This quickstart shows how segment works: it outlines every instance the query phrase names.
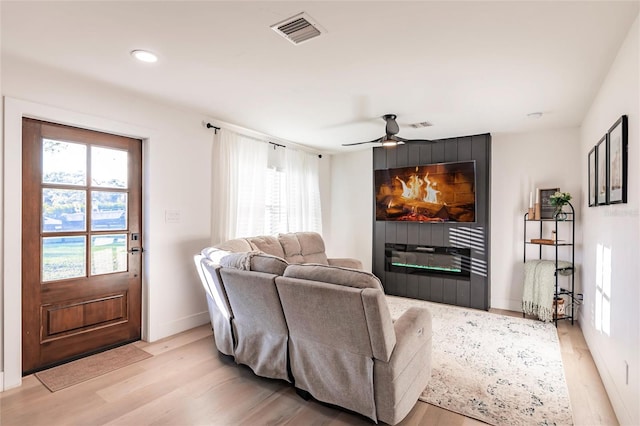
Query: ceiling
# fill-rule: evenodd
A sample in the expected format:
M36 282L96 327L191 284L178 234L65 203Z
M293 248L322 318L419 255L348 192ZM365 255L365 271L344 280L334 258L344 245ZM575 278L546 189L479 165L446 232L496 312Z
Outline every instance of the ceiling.
M521 132L579 126L639 10L639 1L531 1L439 1L386 2L374 1L332 2L207 1L183 2L124 1L114 2L70 1L5 1L1 3L2 57L16 56L98 80L232 124L327 151L347 150L340 144L376 139L384 134L383 114L397 113L401 137L434 139L483 133ZM326 30L326 34L295 46L270 29L273 24L304 11ZM128 54L132 49L149 49L160 56L154 65L139 63ZM428 121L434 126L415 130L407 124ZM544 112L539 120L526 117L531 112Z

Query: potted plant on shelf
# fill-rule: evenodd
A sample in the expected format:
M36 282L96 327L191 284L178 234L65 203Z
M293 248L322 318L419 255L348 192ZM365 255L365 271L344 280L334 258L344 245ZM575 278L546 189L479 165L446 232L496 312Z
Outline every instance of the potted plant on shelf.
M555 206L554 217L557 220L567 220L567 214L563 211L563 207L568 204L572 198L570 193L566 192L560 192L558 191L551 195L549 199L551 204Z

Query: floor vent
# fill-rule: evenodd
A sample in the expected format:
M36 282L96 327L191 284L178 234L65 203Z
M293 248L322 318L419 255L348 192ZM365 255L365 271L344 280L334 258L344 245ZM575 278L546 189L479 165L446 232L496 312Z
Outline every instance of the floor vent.
M326 32L322 27L313 20L310 16L303 12L271 26L272 29L292 43L296 45L303 43L317 37Z

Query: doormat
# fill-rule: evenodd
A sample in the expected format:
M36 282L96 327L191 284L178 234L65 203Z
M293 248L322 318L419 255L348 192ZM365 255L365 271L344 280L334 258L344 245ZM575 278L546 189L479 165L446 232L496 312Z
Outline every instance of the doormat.
M35 373L35 375L52 393L60 390L94 378L142 360L152 357L152 355L145 351L140 349L133 345L129 344L87 357Z
M410 306L423 306L428 308L433 315L432 377L419 399L423 401L492 425L504 426L555 425L573 425L573 419L557 333L553 323L549 323L416 300L391 296L386 297L393 318L397 318Z

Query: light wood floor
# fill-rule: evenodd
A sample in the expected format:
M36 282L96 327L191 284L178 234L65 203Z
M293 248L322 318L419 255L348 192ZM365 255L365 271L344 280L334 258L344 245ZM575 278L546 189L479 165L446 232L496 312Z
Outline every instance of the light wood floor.
M139 342L133 344L156 356L56 393L49 392L33 375L25 377L22 386L0 394L0 425L48 425L293 425L374 425L371 421L359 416L312 401L305 401L296 395L292 386L286 383L257 377L246 367L238 366L229 358L219 355L215 349L209 326L202 326L153 343ZM564 365L576 425L618 425L617 421L578 324L573 325L563 322L558 326ZM419 401L401 425L484 425L479 422ZM499 311L503 314L520 315L516 313Z

